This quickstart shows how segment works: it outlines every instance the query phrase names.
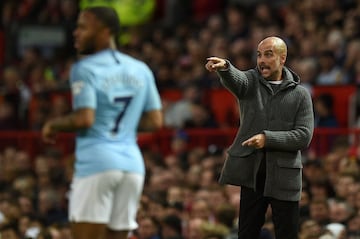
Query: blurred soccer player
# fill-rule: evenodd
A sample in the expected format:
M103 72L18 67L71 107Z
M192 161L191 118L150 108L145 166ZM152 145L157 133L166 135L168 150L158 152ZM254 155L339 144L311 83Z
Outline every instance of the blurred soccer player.
M81 59L73 65L70 78L73 100L73 112L65 116L47 121L42 130L43 137L46 142L54 142L56 133L60 131L76 131L76 152L75 173L71 187L69 211L69 219L72 224L73 237L77 239L101 238L114 239L126 239L129 231L138 227L135 218L143 187L145 170L142 155L136 139L138 129L149 130L155 130L161 128L163 123L161 111L161 102L151 70L144 63L120 52L116 48L120 25L117 14L113 9L105 7L91 7L80 12L74 33L75 41L75 47Z

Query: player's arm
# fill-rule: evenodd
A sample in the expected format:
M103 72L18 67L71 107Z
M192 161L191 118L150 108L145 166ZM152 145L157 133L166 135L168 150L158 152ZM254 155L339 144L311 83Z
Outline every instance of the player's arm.
M85 129L91 127L94 122L95 118L95 113L94 109L88 108L82 108L75 111L67 115L61 117L55 118L46 122L42 129L42 134L44 141L50 143L54 143L54 139L57 132L64 131L76 131L81 129Z
M51 128L56 131L74 131L91 127L94 122L95 118L95 112L93 109L87 108L82 108L84 109L79 109L67 115L50 120L48 123Z
M81 129L85 129L91 127L95 120L96 98L96 92L92 84L92 79L93 75L91 71L87 68L83 67L83 65L75 64L72 68L70 74L70 79L71 89L73 100L73 109L72 113L54 119L48 120L43 127L42 132L43 138L45 142L53 143L57 132L66 131L76 131Z
M153 131L161 129L163 126L163 115L160 95L157 88L155 83L155 79L152 72L148 66L144 65L143 71L145 79L148 83L147 86L147 97L146 102L138 127L138 131Z
M163 114L161 110L150 110L152 111L144 112L143 114L140 121L139 126L139 131L152 131L161 129L163 126Z

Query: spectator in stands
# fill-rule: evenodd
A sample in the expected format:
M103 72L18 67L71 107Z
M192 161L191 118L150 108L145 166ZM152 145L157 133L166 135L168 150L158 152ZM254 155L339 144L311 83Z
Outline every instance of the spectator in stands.
M325 199L319 199L311 200L309 207L309 212L310 218L316 222L321 226L323 227L329 223L330 223L330 216L328 200L327 198Z
M184 128L190 129L191 128L214 128L218 127L218 123L214 120L213 113L206 106L200 103L194 103L190 105L191 109L191 117L184 122Z
M162 219L161 226L162 224L161 233L162 239L183 239L182 234L182 227L183 223L180 217L179 217L175 215L167 215Z
M318 96L314 99L314 104L315 122L315 126L317 127L321 127L330 128L339 127L339 124L334 113L334 100L332 95L327 93L325 93Z
M346 52L345 45L345 40L346 40L343 32L338 28L333 28L335 29L330 29L327 35L326 42L327 47L328 45L328 49L334 53L335 60L335 64L340 67L343 65L345 57Z
M54 226L50 226L45 228L41 231L40 231L36 238L37 239L62 239L60 232L58 228Z
M19 218L18 223L18 230L20 235L24 238L30 237L28 236L30 235L26 235L30 229L33 225L32 224L33 214L31 214L23 213L21 217Z
M182 169L186 170L189 166L188 163L189 145L189 139L190 141L188 134L183 130L177 130L171 139L170 146L170 151L168 156L172 155L172 156L176 157Z
M190 84L185 86L182 92L182 98L174 103L170 104L164 113L165 126L171 128L180 129L185 127L185 122L192 118L192 107L194 103L202 103L202 93L201 89L194 84Z
M67 215L68 217L67 211L61 208L60 204L61 196L56 192L54 188L49 188L45 189L42 189L38 192L37 209L39 217L41 218L45 225L45 226L49 226L56 223L63 223L67 221Z
M24 194L26 195L20 195L18 198L18 202L20 210L23 216L24 215L30 215L35 213L35 210L33 202L34 198L32 196L28 195Z
M12 222L8 222L10 223L5 224L0 227L0 235L2 239L21 239L19 233L17 229L17 227L16 223Z
M190 217L193 218L200 218L204 220L205 221L209 221L214 217L213 213L212 208L210 208L209 204L207 199L198 198L192 203L191 208Z
M360 40L357 38L352 39L347 45L347 49L345 62L343 67L345 71L349 73L351 79L351 83L358 85L360 84L360 68L359 61L358 57L357 57L360 51Z
M237 239L237 225L236 221L237 215L236 209L233 205L226 203L220 203L215 212L215 217L216 223L222 224L228 228L229 232L225 239Z
M336 196L337 198L341 200L345 200L350 192L351 186L354 185L355 181L356 181L359 174L353 174L345 172L340 172L334 185L333 185L335 190Z
M60 233L61 239L74 239L71 233L71 230L70 223L66 222L68 223L63 223L58 225L58 229Z
M316 84L321 85L331 85L346 84L348 83L348 79L347 77L342 70L336 63L334 52L330 50L324 50L320 52L319 58L320 72L316 80Z
M313 88L315 83L315 79L317 75L317 65L315 60L311 58L306 58L298 61L295 65L295 69L301 76L301 84L308 89L311 94L313 93Z
M61 95L56 97L55 97L51 103L53 107L50 110L48 117L51 118L55 118L63 116L70 112L70 105L66 97Z
M356 211L358 210L357 201L357 195L359 191L360 193L360 183L359 179L348 186L348 193L345 200L346 200L346 202L350 204L354 209ZM359 175L358 173L357 175Z
M36 63L31 69L29 73L28 82L30 86L32 92L36 94L37 93L42 94L52 90L55 90L57 86L56 80L54 75L51 69L44 64L42 63Z
M177 203L183 204L182 203L184 195L183 188L181 186L177 186L175 185L171 187L167 190L166 199L166 203L169 205L175 205Z
M345 201L337 200L333 200L329 202L329 208L330 222L328 225L332 223L339 223L345 225L347 221L354 213L354 208L353 208Z
M30 221L28 226L25 232L25 238L36 238L40 232L40 231L45 230L46 226L43 223L41 219L34 214L35 215L30 215L29 220L30 218Z
M61 14L60 1L56 0L48 0L46 3L45 7L42 9L38 17L38 21L41 23L54 24L59 24L60 22Z
M174 88L176 85L176 83L173 78L172 71L172 67L170 63L166 63L168 64L162 64L160 65L155 73L157 85L160 91L163 90Z
M330 198L334 197L334 195L332 185L331 185L326 181L322 181L324 182L317 182L311 183L309 186L309 190L313 201L314 200L327 200L325 199Z
M311 219L306 219L308 220L305 220L300 224L299 239L304 239L319 238L324 233L324 229L315 221Z
M13 113L15 118L12 118L13 123L17 123L16 128L27 128L26 122L28 115L28 111L31 94L30 90L25 83L23 77L19 68L10 66L5 68L2 75L1 89L3 100L3 104L9 103L14 111Z
M204 234L201 228L202 226L206 221L200 218L193 218L188 221L188 224L186 228L187 230L185 233L185 237L188 239L196 239L203 238Z
M77 27L74 32L75 46L81 59L73 66L71 74L71 81L73 101L73 112L58 118L47 121L42 129L43 140L53 144L57 133L63 131L74 131L79 132L76 143L76 149L75 176L72 182L70 197L69 218L73 224L73 236L78 239L99 238L117 238L126 239L129 231L137 227L135 217L143 187L145 170L142 156L136 140L137 129L150 131L162 127L161 101L152 74L147 65L124 54L117 51L120 28L119 19L115 10L108 7L94 7L85 9L79 14Z
M303 166L303 180L307 183L313 184L316 183L323 183L326 179L326 175L323 168L320 160L309 160L305 162Z
M241 192L239 226L239 238L257 238L264 223L264 217L269 204L271 205L276 237L284 239L297 237L299 216L299 204L301 189L301 155L300 151L308 146L311 140L314 126L313 109L310 93L303 87L299 85L299 77L285 66L287 55L287 47L284 41L277 37L267 37L258 44L257 53L257 68L246 71L241 71L232 66L229 61L216 57L209 57L205 67L212 72L216 71L224 85L236 96L239 101L241 112L240 128L237 137L228 151L228 155L220 179L220 183L233 184L241 186Z
M138 224L139 222L139 228L137 229L136 238L137 239L160 239L160 223L156 218L148 216L143 217L145 218L140 218Z
M226 28L227 30L226 35L228 38L230 42L234 41L235 39L247 37L249 33L249 26L246 22L246 15L243 9L235 5L229 5L226 9L226 22L227 26Z
M31 47L27 47L21 51L19 66L23 75L26 84L30 86L31 89L31 86L29 80L32 69L41 64L42 64L43 67L44 61L41 50L37 47L33 46Z
M350 239L354 239L360 236L360 215L358 214L354 214L356 215L351 216L348 221L347 226L347 238Z

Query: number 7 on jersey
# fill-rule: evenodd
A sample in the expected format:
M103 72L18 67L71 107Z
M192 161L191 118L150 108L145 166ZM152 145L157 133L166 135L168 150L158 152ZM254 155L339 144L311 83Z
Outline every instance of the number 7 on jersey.
M128 96L126 97L115 97L114 99L114 103L123 103L124 105L124 106L117 116L115 120L115 124L113 130L112 128L112 133L116 134L117 133L119 129L119 125L122 118L123 117L126 110L131 101L132 97L133 96Z

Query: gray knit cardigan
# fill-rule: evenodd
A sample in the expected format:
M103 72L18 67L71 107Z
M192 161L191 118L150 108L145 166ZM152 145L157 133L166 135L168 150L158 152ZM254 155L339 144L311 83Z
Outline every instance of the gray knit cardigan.
M266 176L264 192L264 196L272 197L281 200L300 201L302 182L302 169L301 150L308 147L312 139L314 123L312 100L308 90L299 84L300 80L299 76L284 66L283 73L283 81L278 91L274 92L269 82L264 79L256 69L241 72L229 63L229 69L225 71L218 71L221 82L238 100L240 109L240 126L234 141L227 151L227 157L219 181L221 183L255 188L256 182L256 176L261 160L266 160ZM255 148L241 145L243 141L259 133L264 133L266 138L265 147L265 155Z

